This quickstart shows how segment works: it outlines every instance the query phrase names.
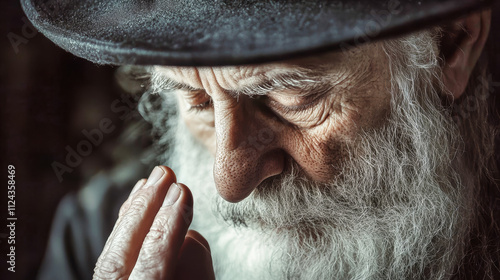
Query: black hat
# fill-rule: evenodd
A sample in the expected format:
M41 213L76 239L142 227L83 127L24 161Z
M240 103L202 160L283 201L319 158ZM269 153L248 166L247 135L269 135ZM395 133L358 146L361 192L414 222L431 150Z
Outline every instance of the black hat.
M179 65L193 66L255 63L289 58L315 52L346 48L370 41L408 32L465 14L491 4L492 0L345 0L337 1L321 0L113 0L21 0L24 11L36 28L61 47L76 55L100 64Z

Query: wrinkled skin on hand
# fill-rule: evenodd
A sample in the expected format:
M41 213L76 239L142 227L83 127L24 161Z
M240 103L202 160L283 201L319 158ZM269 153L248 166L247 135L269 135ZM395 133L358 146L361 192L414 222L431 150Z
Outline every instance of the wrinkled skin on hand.
M131 193L120 209L119 216L94 269L93 279L215 279L212 264L210 249L206 240L198 233L188 229L192 219L193 199L190 191L184 184L177 184L175 174L170 168L163 166L158 166L153 171L148 179L142 179L136 184Z

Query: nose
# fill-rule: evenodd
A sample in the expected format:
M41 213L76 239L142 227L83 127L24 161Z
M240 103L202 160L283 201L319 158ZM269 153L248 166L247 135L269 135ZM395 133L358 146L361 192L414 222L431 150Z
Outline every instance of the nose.
M255 105L253 100L244 96L237 100L227 100L218 104L214 103L216 139L216 154L214 166L214 178L219 194L226 200L230 202L237 202L246 198L265 179L281 173L284 167L284 152L279 146L279 134L275 122Z

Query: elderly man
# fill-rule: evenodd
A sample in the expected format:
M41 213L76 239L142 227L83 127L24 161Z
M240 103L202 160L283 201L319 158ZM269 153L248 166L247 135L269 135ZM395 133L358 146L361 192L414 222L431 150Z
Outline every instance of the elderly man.
M22 1L29 18L52 40L76 54L100 63L157 65L146 68L152 82L139 103L140 110L159 136L157 161L172 166L155 166L148 179L139 180L121 207L117 221L95 265L94 279L281 279L461 279L494 278L500 273L497 171L494 161L493 127L488 121L489 92L485 60L480 58L489 32L491 15L483 1L400 1L319 2L242 1L218 3L132 1L122 4L91 1L46 4L42 1ZM45 265L48 272L57 259L53 253ZM441 17L451 18L444 24L431 26ZM86 272L76 269L70 272L74 277ZM429 28L416 30L416 26L425 23ZM129 18L132 10L138 19Z

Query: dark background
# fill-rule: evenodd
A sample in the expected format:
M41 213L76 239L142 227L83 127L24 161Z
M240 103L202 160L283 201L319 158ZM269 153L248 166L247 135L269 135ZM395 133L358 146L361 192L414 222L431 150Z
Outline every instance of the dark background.
M111 103L125 94L118 85L114 76L116 68L105 66L98 66L63 51L39 33L31 34L26 43L19 44L17 54L9 40L9 34L23 35L24 15L18 2L13 0L2 0L0 12L0 97L2 116L1 126L2 135L0 145L2 153L2 162L0 173L4 174L0 196L0 279L34 279L45 249L53 214L61 197L69 192L78 190L92 174L116 164L112 151L117 138L124 124L119 115L111 110ZM113 133L104 135L104 142L96 147L71 173L64 173L62 183L58 179L51 165L56 161L64 164L68 146L75 149L78 143L86 137L82 133L83 129L91 130L99 127L99 120L108 117L117 127ZM7 229L5 225L7 187L7 167L10 163L16 167L16 215L18 219L16 226L16 275L7 271L6 255L8 253L6 240ZM500 68L500 9L496 7L489 44L491 64ZM500 71L494 70L493 82L500 82ZM498 94L500 87L496 87L494 94Z
M94 174L115 164L112 157L113 145L124 124L119 115L111 110L111 103L125 94L118 85L114 76L116 67L98 66L70 54L57 47L40 33L32 34L29 28L27 42L19 45L17 54L9 40L9 34L23 35L24 15L18 1L12 0L8 1L2 0L0 12L0 99L2 114L2 138L1 142L2 155L0 201L0 279L34 279L44 253L53 215L60 199L66 193L77 190ZM64 173L60 183L51 165L55 161L65 164L68 146L76 150L77 144L85 138L81 131L99 128L99 121L108 117L117 128L110 134L105 134L103 143L98 146L71 172ZM5 237L8 232L6 225L7 168L9 164L16 166L16 215L18 219L16 223L16 274L7 271L7 241Z

